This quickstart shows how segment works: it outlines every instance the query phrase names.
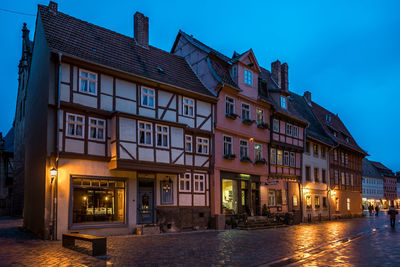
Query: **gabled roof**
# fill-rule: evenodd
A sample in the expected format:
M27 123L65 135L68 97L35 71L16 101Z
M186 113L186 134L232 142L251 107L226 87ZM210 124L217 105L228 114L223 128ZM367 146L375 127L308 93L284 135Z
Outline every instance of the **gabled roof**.
M347 129L343 122L341 120L338 115L336 115L314 102L311 102L312 106L312 110L314 114L327 133L330 137L332 139L337 143L344 146L356 151L364 155L368 155L363 149L359 147L355 140ZM330 122L326 120L326 114L330 114L331 120ZM338 132L336 137L333 135L333 131ZM346 138L349 138L347 143Z
M393 176L394 178L395 174L391 171L393 170L391 170L382 164L382 163L374 161L370 161L370 162L378 171L383 176Z
M370 177L375 178L382 178L383 176L381 174L375 167L367 158L363 158L362 161L362 176Z
M46 38L51 50L57 52L61 52L67 56L72 56L91 63L98 64L125 72L136 76L145 78L189 91L208 96L213 96L213 94L203 86L184 58L151 46L147 48L141 46L136 43L135 39L70 16L58 11L57 12L51 11L48 6L38 5L38 12L43 24Z

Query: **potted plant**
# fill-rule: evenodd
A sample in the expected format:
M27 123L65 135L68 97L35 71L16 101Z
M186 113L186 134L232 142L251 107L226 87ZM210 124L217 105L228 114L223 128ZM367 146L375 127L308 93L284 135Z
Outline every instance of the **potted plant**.
M240 161L243 162L251 162L251 159L247 156L245 156L241 158Z
M235 159L236 155L235 157L235 154L225 154L223 157L226 159L232 160Z
M228 113L224 115L227 116L225 117L235 120L238 116L238 115L234 113Z
M259 165L264 164L266 163L266 160L263 158L259 159L257 159L255 160L255 164L261 164Z

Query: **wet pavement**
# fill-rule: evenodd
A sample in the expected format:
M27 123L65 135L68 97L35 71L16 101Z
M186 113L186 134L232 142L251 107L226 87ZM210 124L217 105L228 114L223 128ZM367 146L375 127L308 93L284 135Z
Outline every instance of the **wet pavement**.
M223 266L227 265L238 266L246 265L251 266L331 266L400 266L400 225L397 221L397 229L393 230L389 227L388 216L383 214L379 217L368 217L349 220L332 221L314 224L305 224L283 228L251 231L238 230L218 231L207 231L173 234L166 234L150 236L116 236L107 238L108 255L100 257L91 257L88 244L77 241L78 248L72 250L62 247L60 241L45 241L37 239L28 233L22 231L21 220L5 218L0 218L0 266L172 266L211 266Z

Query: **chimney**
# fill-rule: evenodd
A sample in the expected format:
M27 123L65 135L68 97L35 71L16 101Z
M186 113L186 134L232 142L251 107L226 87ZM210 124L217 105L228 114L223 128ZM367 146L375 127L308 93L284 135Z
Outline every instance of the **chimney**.
M280 88L281 86L281 64L279 60L275 60L277 61L271 63L271 73L272 77L276 83L277 83Z
M58 8L58 4L56 2L50 1L49 3L49 7L50 11L57 12Z
M138 44L142 45L143 46L148 47L149 41L149 19L141 13L137 11L134 15L134 38Z
M308 103L309 104L311 104L311 92L307 91L304 92L304 97Z
M286 90L284 91L289 91L288 80L288 65L287 63L283 63L281 66L281 89Z

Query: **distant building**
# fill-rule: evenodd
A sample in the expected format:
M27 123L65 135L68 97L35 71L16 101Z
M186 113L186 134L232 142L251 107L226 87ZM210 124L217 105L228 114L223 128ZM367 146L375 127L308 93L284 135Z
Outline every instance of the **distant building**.
M384 197L382 203L384 208L386 209L390 207L392 205L394 205L394 201L397 200L397 179L395 175L392 170L391 170L381 163L380 162L370 161L372 164L378 171L382 176L383 177Z
M13 153L14 131L12 127L4 138L0 132L0 215L11 215L12 207L13 181Z
M362 162L362 171L363 175L362 180L362 197L364 208L365 210L370 205L374 206L379 205L380 207L383 203L384 195L384 180L382 175L372 163L368 159L364 158Z
M400 206L400 172L398 172L396 173L397 181L397 195L396 206L399 210Z

